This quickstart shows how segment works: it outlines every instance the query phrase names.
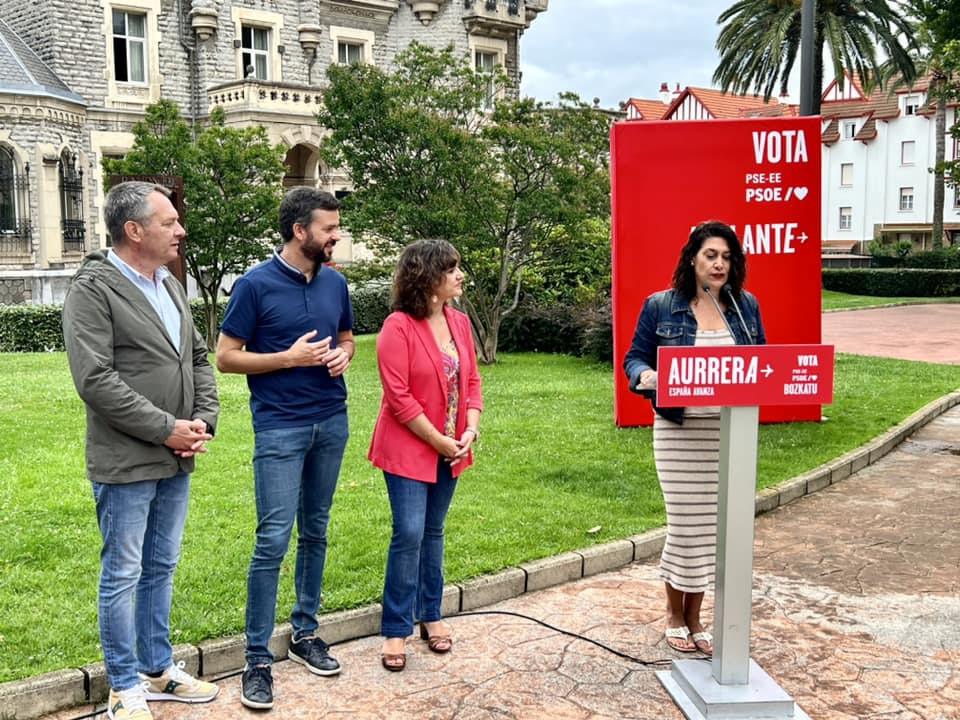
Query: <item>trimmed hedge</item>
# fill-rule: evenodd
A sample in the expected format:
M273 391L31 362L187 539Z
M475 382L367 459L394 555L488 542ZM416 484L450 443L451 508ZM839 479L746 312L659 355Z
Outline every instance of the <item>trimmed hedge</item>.
M498 352L535 352L560 353L592 358L607 363L613 363L613 329L611 303L609 299L604 299L598 304L571 307L559 304L545 305L532 305L520 308L502 320L498 341Z
M351 299L354 315L354 335L378 333L390 311L390 285L374 285L351 289Z
M64 350L62 331L62 305L14 305L0 307L0 352L52 352Z
M52 352L64 350L62 331L62 305L0 305L0 352ZM377 288L360 288L351 293L355 318L354 333L359 334L378 332L389 311L389 287ZM197 298L189 302L194 323L202 332L206 325L203 302ZM218 302L218 325L222 322L227 302L224 298Z
M960 270L948 269L880 268L860 269L835 268L823 268L822 273L823 288L827 290L858 295L889 297L943 297L960 295Z
M0 352L52 352L65 350L62 332L62 305L12 305L0 306ZM204 308L201 299L190 300L191 312L195 325L199 328L205 328ZM221 301L218 308L221 323L226 305L226 301Z

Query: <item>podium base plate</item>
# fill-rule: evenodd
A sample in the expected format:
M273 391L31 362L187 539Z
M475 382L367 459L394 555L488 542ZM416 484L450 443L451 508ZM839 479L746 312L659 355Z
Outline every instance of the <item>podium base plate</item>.
M678 660L673 662L670 670L656 673L658 679L688 720L810 720L788 694L764 671L753 660L749 660L749 683L736 685L721 685L713 678L711 662L706 660Z

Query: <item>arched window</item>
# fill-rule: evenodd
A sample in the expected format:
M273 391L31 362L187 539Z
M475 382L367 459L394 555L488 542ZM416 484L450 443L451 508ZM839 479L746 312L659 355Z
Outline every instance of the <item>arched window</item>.
M11 148L0 144L0 255L17 255L29 252L30 232L29 220L28 179L29 165L25 164L22 173L18 172L15 156Z
M17 209L15 191L14 193L15 167L12 151L0 144L0 232L7 233L12 232L16 227Z
M83 171L77 168L77 156L65 149L59 160L59 179L61 203L61 213L63 237L63 251L68 252L83 252L85 248L85 226L83 218Z

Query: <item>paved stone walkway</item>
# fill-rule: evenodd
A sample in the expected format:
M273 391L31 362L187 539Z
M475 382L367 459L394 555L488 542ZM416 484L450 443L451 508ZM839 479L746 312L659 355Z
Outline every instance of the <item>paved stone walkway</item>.
M881 308L823 313L822 336L824 344L834 344L837 352L948 364L960 364L960 341L955 337L960 329L960 303L948 304L909 305Z
M960 712L960 410L959 405L926 425L889 455L836 484L757 518L751 656L812 718L828 720L959 720ZM368 637L334 646L345 671L337 678L317 678L290 661L275 664L276 705L272 713L255 713L239 705L239 677L222 678L220 696L209 705L152 704L156 720L224 720L238 718L389 720L550 720L679 719L683 717L652 672L664 666L645 666L521 618L502 614L450 617L455 636L455 649L447 656L432 655L421 640L408 640L408 669L402 673L388 673L379 666L380 638ZM483 609L530 615L648 662L684 657L669 650L662 639L665 601L655 562L645 562L531 593ZM960 364L960 306L925 306L826 314L823 340L840 351ZM87 706L47 716L47 720L105 716L102 706Z

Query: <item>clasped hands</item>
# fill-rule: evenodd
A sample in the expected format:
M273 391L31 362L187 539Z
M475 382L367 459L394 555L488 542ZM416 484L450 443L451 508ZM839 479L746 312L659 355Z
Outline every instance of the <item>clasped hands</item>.
M459 440L443 435L439 435L438 439L434 446L438 452L452 467L465 458L476 437L474 432L464 431Z
M287 351L292 361L292 366L326 366L331 377L341 376L349 366L351 359L348 353L340 347L330 348L332 339L329 335L320 340L310 342L318 334L318 330L312 330L301 336Z
M207 425L204 420L197 418L192 420L176 419L172 433L163 443L172 449L175 454L183 458L188 458L200 453L206 453L207 449L205 443L214 437L207 431Z

